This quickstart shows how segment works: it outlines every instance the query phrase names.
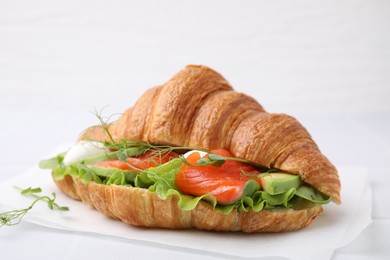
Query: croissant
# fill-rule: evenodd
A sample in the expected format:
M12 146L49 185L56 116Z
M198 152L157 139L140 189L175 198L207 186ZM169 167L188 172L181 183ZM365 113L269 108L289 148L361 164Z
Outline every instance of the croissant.
M300 176L302 180L322 193L331 197L335 203L340 204L340 183L337 170L321 152L305 128L295 119L289 115L269 113L252 97L234 91L230 85L219 73L205 66L188 65L163 85L149 89L139 99L134 106L125 111L118 120L108 126L108 131L101 126L90 127L81 134L79 140L89 140L100 141L128 139L137 140L160 145L198 147L209 150L222 148L231 152L235 157L247 160L268 168L272 168ZM194 228L206 230L255 232L276 232L297 230L310 224L323 210L321 205L308 204L300 208L290 209L272 209L255 212L250 210L246 212L235 210L226 215L216 211L207 202L201 201L193 210L185 211L179 207L177 195L163 199L146 189L113 185L103 185L92 181L85 183L74 177L68 175L61 179L55 179L56 184L62 191L70 196L94 207L108 216L136 226L172 228Z

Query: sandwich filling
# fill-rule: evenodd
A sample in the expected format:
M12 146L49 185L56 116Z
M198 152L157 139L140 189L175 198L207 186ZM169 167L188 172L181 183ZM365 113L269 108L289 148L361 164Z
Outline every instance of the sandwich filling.
M118 143L87 141L81 141L65 153L60 154L53 158L40 162L40 167L46 169L52 169L55 179L61 179L68 175L79 178L85 183L92 181L103 185L117 185L147 189L157 194L161 199L165 199L169 196L179 196L179 207L185 210L193 210L200 201L204 201L210 204L218 211L227 214L234 210L245 211L252 210L257 212L266 209L278 209L310 207L314 204L324 204L330 202L330 197L323 194L302 181L299 175L291 174L275 169L268 169L256 164L233 156L229 151L222 149L208 151L203 149L183 147L158 146L136 141L122 141Z

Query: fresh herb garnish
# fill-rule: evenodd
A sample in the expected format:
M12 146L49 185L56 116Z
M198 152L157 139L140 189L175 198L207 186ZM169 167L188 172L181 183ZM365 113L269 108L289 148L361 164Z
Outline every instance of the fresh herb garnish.
M20 190L22 195L27 195L31 197L36 198L29 207L23 209L7 211L0 213L0 227L5 226L13 226L19 224L24 216L25 216L27 212L31 210L37 202L42 201L46 202L48 206L51 210L69 211L69 208L65 206L59 206L55 201L56 195L53 191L52 197L46 196L41 196L35 195L42 191L42 189L38 187L39 188L32 188L30 187L26 189L22 189L18 187L14 187L19 190Z
M218 167L222 166L226 161L236 161L251 164L260 167L262 167L248 160L232 157L227 157L213 153L210 151L208 151L208 157L204 157L197 160L196 164L193 164L189 162L182 156L180 157L183 162L184 163L190 166L201 166L210 165ZM193 148L193 150L200 150L197 148Z
M104 118L102 114L104 107L99 111L96 110L92 113L98 118L99 122L100 120L101 126L108 136L112 143L116 143L115 142L109 130L110 123L109 122L113 116L114 115L109 116L108 118Z

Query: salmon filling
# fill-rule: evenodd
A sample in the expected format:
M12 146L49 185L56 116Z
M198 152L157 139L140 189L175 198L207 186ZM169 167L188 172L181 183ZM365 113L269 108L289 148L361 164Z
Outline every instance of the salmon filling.
M261 173L254 169L253 165L241 162L227 160L222 166L218 167L210 165L198 166L193 166L184 164L179 172L176 176L176 185L183 193L197 196L201 196L205 194L211 194L220 202L225 203L229 203L237 200L241 198L243 194L246 182L253 179L261 185L260 179L248 176L256 176ZM194 152L187 157L187 161L191 164L196 165L198 161L201 157L199 152ZM234 157L231 153L223 149L219 149L217 150L213 150L210 152L226 157ZM206 154L204 158L209 157Z

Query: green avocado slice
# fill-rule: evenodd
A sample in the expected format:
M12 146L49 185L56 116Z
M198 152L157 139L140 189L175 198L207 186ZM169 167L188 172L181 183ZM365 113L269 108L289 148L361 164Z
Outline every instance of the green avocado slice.
M293 188L297 189L297 188L301 186L302 181L298 175L289 174L285 173L270 173L260 177L261 179L262 187L264 191L272 195L274 195L284 193L289 190Z

